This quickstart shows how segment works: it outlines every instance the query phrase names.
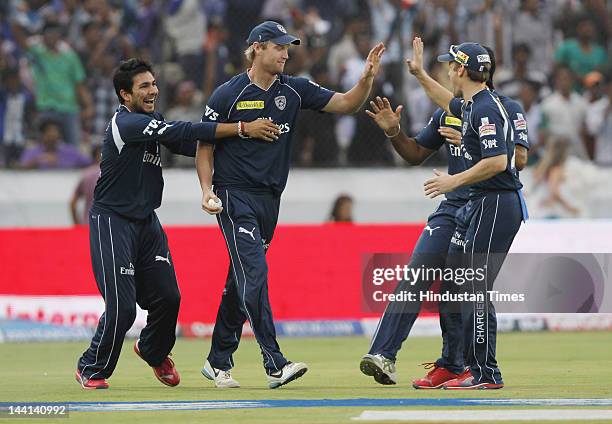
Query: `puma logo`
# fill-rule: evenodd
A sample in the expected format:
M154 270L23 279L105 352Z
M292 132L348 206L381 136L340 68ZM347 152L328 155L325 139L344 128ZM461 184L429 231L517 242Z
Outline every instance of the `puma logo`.
M254 241L255 239L253 232L254 233L256 227L253 227L253 230L249 231L242 227L239 227L239 233L244 233L249 234L252 238Z
M169 258L169 252L168 252L166 257L161 256L156 254L155 261L158 261L167 262L170 267L171 265Z
M427 231L429 231L429 235L432 236L434 231L439 228L441 227L439 226L432 228L430 226L426 226L425 229Z

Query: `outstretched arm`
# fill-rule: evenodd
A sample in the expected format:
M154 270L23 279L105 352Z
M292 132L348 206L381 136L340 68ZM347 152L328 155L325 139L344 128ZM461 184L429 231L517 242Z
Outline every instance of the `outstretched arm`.
M387 98L382 98L378 97L369 103L372 111L366 109L366 114L372 118L378 126L382 129L386 136L390 139L395 150L402 158L412 165L419 165L434 152L431 150L419 145L414 138L408 137L401 129L400 125L402 105L398 106L394 112Z
M415 76L431 100L448 113L452 114L449 108L450 103L453 98L453 94L427 74L423 66L423 43L419 37L415 37L413 41L413 59L406 59L406 60L410 73Z
M333 113L348 114L357 113L370 95L374 79L379 70L381 58L385 50L384 43L379 43L369 52L363 74L357 84L345 93L335 93L323 109L323 111Z

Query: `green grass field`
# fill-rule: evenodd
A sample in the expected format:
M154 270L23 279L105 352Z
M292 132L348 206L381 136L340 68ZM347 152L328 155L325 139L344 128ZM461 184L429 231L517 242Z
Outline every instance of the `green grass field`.
M126 341L117 369L110 381L110 390L83 391L74 379L75 363L87 343L56 343L0 344L0 354L4 384L0 388L0 401L31 402L39 401L72 402L206 400L314 399L379 398L443 398L458 397L481 398L612 398L612 332L590 332L586 333L519 333L501 334L498 340L498 359L507 387L498 391L416 391L411 386L411 380L425 374L419 363L435 360L440 341L436 338L411 338L404 345L397 362L400 381L397 386L381 386L359 372L359 357L367 351L369 340L363 337L280 339L281 346L287 358L306 362L310 369L301 379L277 390L268 390L258 347L253 339L244 339L235 357L236 366L233 374L243 387L237 389L216 389L199 373L211 340L178 339L173 356L183 380L177 388L163 387L154 377L149 367L132 352L132 341ZM178 422L277 423L325 423L348 422L366 409L384 409L379 407L286 408L196 411L89 412L71 412L69 420L73 422L140 423Z

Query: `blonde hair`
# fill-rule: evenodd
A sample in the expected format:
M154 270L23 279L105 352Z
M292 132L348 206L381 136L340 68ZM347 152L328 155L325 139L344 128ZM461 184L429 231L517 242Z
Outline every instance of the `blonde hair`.
M254 47L255 43L252 43L244 52L244 54L248 62L252 63L254 61L255 55L255 49ZM266 49L268 44L268 40L263 42L256 42L263 48L261 49Z

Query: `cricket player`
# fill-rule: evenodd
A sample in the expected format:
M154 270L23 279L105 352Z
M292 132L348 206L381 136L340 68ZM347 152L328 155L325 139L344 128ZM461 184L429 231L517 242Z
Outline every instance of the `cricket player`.
M414 58L407 61L411 73L416 76L430 98L443 109L462 119L462 144L465 150L466 171L453 175L434 171L435 177L425 182L425 194L432 198L464 186L469 186L470 200L457 214L457 231L463 235L461 250L464 254L463 266L485 270L485 279L481 282L475 279L467 283L465 288L473 294L483 296L484 301L466 302L461 304L464 339L464 357L470 373L446 382L442 387L446 389L498 389L503 387L503 380L495 358L496 349L496 317L494 308L487 295L492 286L522 221L527 218L526 207L520 191L522 186L515 166L514 143L514 134L508 114L498 98L486 86L491 67L491 59L486 49L475 43L464 43L458 46L452 45L447 54L439 56L438 60L449 63L449 76L453 89L452 94L424 72L422 60L423 45L418 36L413 43Z
M251 134L241 129L238 135L216 146L205 143L199 144L196 162L202 190L202 208L209 213L215 214L226 242L230 258L230 266L213 333L211 349L201 374L213 381L216 387L240 387L230 374L234 364L232 355L238 347L244 322L248 319L261 350L269 388L275 388L284 385L303 375L307 370L306 364L289 362L282 353L277 342L268 292L266 252L272 240L277 221L281 195L286 185L289 169L292 134L299 109L306 109L334 113L356 113L368 97L385 48L382 43L375 46L369 53L363 73L357 84L345 93L334 93L307 79L282 74L292 45L299 45L301 40L287 33L283 25L268 20L253 28L247 40L248 48L245 53L252 67L217 88L210 98L203 117L204 122L222 122L268 118L278 125L282 134L277 141L271 144L250 140ZM210 199L220 199L222 206L210 206Z
M78 360L76 378L84 389L105 389L109 387L107 379L112 375L118 360L125 335L134 322L137 303L148 312L147 323L134 347L135 352L152 367L158 380L167 386L176 386L181 380L173 362L168 356L175 342L175 332L180 301L180 295L166 236L154 211L161 203L163 185L160 143L179 154L195 157L197 140L213 143L215 139L234 136L238 133L236 124L196 123L166 120L154 109L158 91L151 64L137 59L130 59L120 63L113 76L113 82L120 105L107 128L102 149L101 173L95 188L93 204L89 212L90 248L94 275L100 292L105 302L105 309L89 347ZM243 125L252 136L271 141L277 137L277 127L268 120Z
M370 103L372 111L365 111L379 126L390 140L395 150L408 162L413 165L419 165L444 145L448 155L448 172L452 175L462 172L466 169L460 142L461 120L440 109L436 110L425 127L413 138L409 137L401 130L400 123L402 105L393 111L387 99L378 98ZM407 302L395 301L389 303L373 336L369 352L361 358L360 369L365 375L372 376L380 384L388 385L397 383L395 362L397 354L418 316L420 302ZM417 269L424 266L430 269L442 269L446 262L446 253L456 228L455 216L458 210L466 204L469 198L469 191L467 187L459 187L449 193L428 218L427 223L413 250L409 267ZM439 303L443 344L441 357L433 363L426 364L426 368L433 368L424 379L415 380L412 385L416 388L438 388L446 381L460 377L465 370L463 358L461 314L445 311L445 304ZM434 281L422 279L412 285L406 281L400 281L395 292L428 290ZM459 138L459 144L446 142L448 138Z
M452 175L465 169L461 141L461 120L449 115L441 109L436 110L426 126L415 138L410 138L401 130L400 121L402 106L393 111L387 99L377 99L370 103L374 113L366 111L388 136L397 152L412 165L419 165L438 148L447 142L448 173ZM464 236L456 227L455 215L466 204L469 197L468 187L462 187L446 194L446 198L429 218L427 224L414 249L409 267L418 268L422 265L432 268L444 267L449 248L456 254L462 252ZM375 332L369 352L362 359L360 369L381 384L396 384L395 360L402 343L407 337L418 315L420 304L415 303L408 308L401 302L393 302L388 305ZM423 364L429 371L425 377L412 381L415 389L431 389L440 388L448 381L459 377L464 371L462 331L460 315L455 313L444 303L439 303L440 323L442 334L442 355L437 361ZM517 141L515 146L516 168L521 171L526 164L529 146L527 127L523 110L519 103L494 91L493 78L495 71L495 56L493 50L483 45L490 55L491 67L487 87L497 96L508 113ZM428 290L433 281L419 281L413 286L402 280L396 288L396 292L412 290L420 291Z

